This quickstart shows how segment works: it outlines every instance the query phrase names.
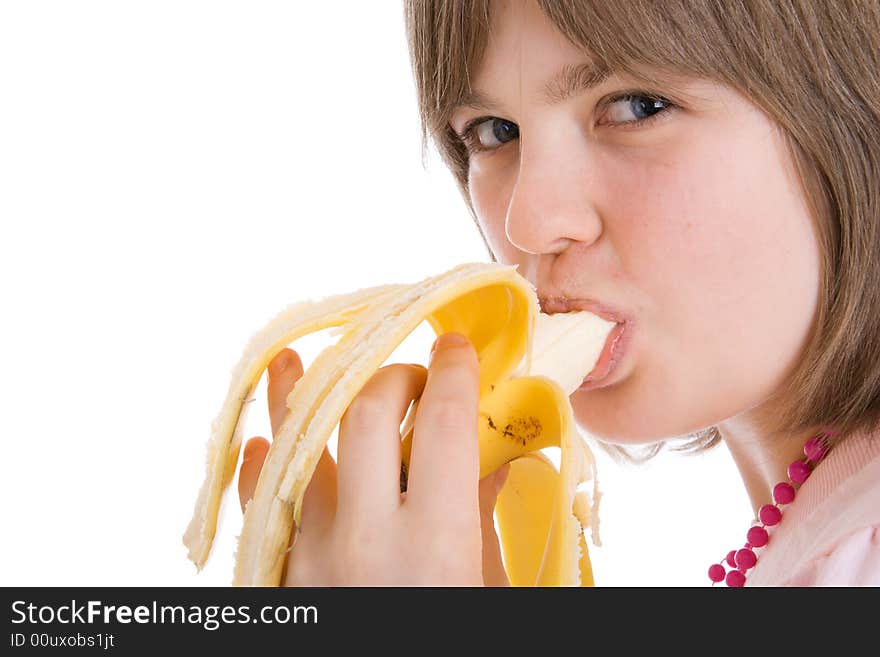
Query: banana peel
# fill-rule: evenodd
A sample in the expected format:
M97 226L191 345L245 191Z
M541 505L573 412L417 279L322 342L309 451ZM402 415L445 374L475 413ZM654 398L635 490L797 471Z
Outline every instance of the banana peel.
M285 399L289 412L268 450L253 498L246 507L236 555L233 586L279 586L293 524L300 521L303 496L327 441L361 388L415 328L426 321L437 335L454 331L466 335L476 350L480 366L478 428L481 478L510 462L511 470L496 507L505 566L512 584L526 586L591 586L594 580L583 530L591 528L593 543L599 546L597 505L600 498L594 457L576 429L568 396L596 362L611 324L587 312L567 313L566 325L540 313L534 287L511 266L494 263L467 263L414 284L379 286L289 306L251 339L235 369L223 406L211 426L204 480L183 540L189 557L200 571L211 552L221 502L236 470L248 400L272 357L298 337L335 326L338 341L322 350ZM402 489L405 484L418 399L402 424ZM541 452L546 447L560 448L559 471ZM565 357L575 349L581 359ZM549 327L536 336L536 327Z

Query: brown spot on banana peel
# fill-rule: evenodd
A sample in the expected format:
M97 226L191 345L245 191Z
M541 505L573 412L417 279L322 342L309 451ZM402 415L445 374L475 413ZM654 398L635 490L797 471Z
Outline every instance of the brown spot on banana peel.
M513 441L520 443L524 446L529 442L537 440L541 438L543 430L542 424L538 418L534 416L529 416L514 419L506 425L500 433L500 435ZM498 433L498 428L494 423L491 416L487 416L488 427Z
M535 417L532 416L527 418L518 418L512 423L507 424L502 435L506 437L512 437L514 441L520 442L524 445L528 442L540 439L542 432L542 427L540 421Z
M518 443L524 447L529 443L540 440L543 434L543 426L539 418L532 416L513 418L500 431L490 415L486 415L487 424L489 428L513 443ZM408 479L407 454L411 445L410 441L412 437L410 432L406 432L404 443L404 453L402 457L399 480L400 493L406 492Z

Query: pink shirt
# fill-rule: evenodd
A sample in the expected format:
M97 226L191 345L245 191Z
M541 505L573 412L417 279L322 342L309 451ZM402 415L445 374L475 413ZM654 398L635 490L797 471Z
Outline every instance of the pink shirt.
M880 586L880 435L855 434L832 449L798 491L795 500L789 508L783 507L782 523L769 530L770 542L758 551L758 563L747 576L746 586Z

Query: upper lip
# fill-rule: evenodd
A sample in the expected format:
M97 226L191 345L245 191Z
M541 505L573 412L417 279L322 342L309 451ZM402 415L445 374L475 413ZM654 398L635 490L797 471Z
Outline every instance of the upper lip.
M627 323L633 321L631 316L619 310L612 308L600 301L584 297L571 297L539 293L538 296L541 312L547 314L562 313L574 311L585 310L611 322L619 323Z

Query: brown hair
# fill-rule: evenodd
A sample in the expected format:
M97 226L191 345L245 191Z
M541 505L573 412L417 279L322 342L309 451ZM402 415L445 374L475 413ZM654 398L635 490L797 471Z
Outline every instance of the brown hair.
M783 410L775 420L774 431L805 432L819 426L835 426L838 439L856 431L875 432L880 424L880 47L880 2L861 0L665 0L661 3L644 0L537 0L542 11L560 32L592 59L609 68L651 83L650 69L717 81L738 90L775 120L783 132L813 215L822 256L818 315L798 368L777 395ZM491 26L489 0L405 0L406 28L421 118L423 163L429 135L452 173L479 230L468 189L468 153L448 122L453 110L471 90L469 74L480 66ZM689 435L690 441L675 449L698 452L718 444L721 438L715 426ZM637 459L623 447L610 446L610 452L636 461L652 457L663 445L658 443Z

